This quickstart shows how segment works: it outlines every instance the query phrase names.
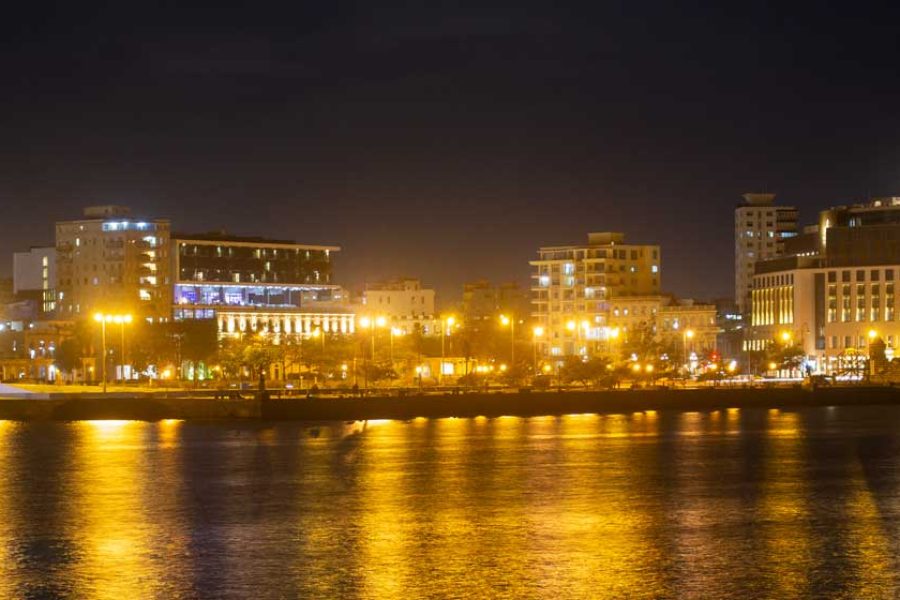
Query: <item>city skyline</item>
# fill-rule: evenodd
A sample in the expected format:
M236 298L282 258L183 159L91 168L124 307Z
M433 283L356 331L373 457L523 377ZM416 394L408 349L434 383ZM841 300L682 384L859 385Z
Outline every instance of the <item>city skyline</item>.
M866 7L836 7L831 12L745 6L738 14L713 8L701 14L660 6L551 8L528 2L511 9L485 4L443 13L435 8L298 7L261 14L223 7L213 13L181 7L177 12L129 8L44 15L37 9L18 7L2 63L10 92L0 102L7 143L0 154L0 203L22 222L1 228L0 253L24 250L34 241L51 242L50 221L70 219L83 205L117 203L179 222L188 232L223 227L239 235L256 233L345 247L337 266L340 282L358 288L366 280L413 275L435 285L443 297L478 277L526 281L535 246L568 243L589 231L623 231L636 242L658 244L665 250L666 290L707 299L732 295L732 210L746 192L771 192L807 219L820 208L896 193L899 187L893 142L899 124L891 112L899 94L890 59L889 13L874 17Z

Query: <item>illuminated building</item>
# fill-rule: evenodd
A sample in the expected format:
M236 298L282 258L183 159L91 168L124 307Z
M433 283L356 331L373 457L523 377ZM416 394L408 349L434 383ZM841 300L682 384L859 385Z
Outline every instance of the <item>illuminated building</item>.
M26 252L16 252L13 256L13 293L19 298L32 297L40 308L39 313L44 314L52 313L56 307L56 248L52 247L33 247Z
M618 335L609 343L627 342L630 333L642 328L650 328L657 340L681 347L683 333L690 331L691 340L690 347L699 354L716 350L719 328L716 321L716 305L696 303L689 299L677 299L670 295L653 295L651 296L622 296L610 300L606 323Z
M760 194L748 193L743 196L744 202L735 209L735 301L740 314L748 314L750 310L750 291L756 262L773 258L782 255L785 240L797 235L797 211L795 207L775 206L775 194Z
M403 278L375 284L368 284L362 295L362 311L374 315L384 315L390 322L390 326L399 330L404 334L419 332L426 336L436 334L438 324L435 319L435 290L422 287L420 280L412 278Z
M126 310L146 319L166 319L170 311L169 242L170 225L167 219L132 219L129 208L109 205L84 208L84 219L56 223L57 286L57 315L62 318L86 317L96 310Z
M346 334L354 332L354 317L348 308L346 291L331 282L331 257L340 247L299 244L291 241L211 233L196 235L174 235L172 242L172 271L175 277L173 289L173 315L175 319L206 318L217 319L220 335L237 337L249 333L311 336L317 332Z
M831 373L836 370L842 357L855 353L866 353L871 337L881 338L892 352L900 338L900 323L897 319L897 287L900 281L900 198L885 198L861 205L839 207L820 212L818 225L810 227L793 255L757 263L753 279L751 317L744 344L745 351L758 351L776 343L783 336L801 348L811 371Z
M540 247L538 251L539 259L529 262L532 267L532 302L535 324L543 328L545 334L538 343L540 354L558 356L573 354L586 354L594 343L606 340L610 334L610 301L625 296L645 296L659 294L661 273L659 245L624 244L624 233L589 233L587 244L577 245Z
M480 321L494 322L499 314L515 315L521 318L527 316L530 312L530 300L527 290L522 289L518 283L510 282L493 285L487 279L464 284L462 299L461 314L463 322L470 324Z

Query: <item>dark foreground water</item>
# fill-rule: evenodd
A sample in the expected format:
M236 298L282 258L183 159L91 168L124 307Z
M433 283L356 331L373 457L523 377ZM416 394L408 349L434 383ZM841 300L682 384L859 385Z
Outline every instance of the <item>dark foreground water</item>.
M736 597L898 597L900 585L900 408L836 408L794 412L734 410L705 413L641 413L611 416L424 420L311 426L307 424L197 424L177 422L0 423L0 597L149 598L327 598L506 597L511 598Z

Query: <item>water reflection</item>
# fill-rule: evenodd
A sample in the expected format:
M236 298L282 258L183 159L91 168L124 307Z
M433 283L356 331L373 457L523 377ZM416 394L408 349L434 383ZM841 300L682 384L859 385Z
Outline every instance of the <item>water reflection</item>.
M900 505L900 409L861 408L794 412L741 410L681 413L645 411L618 415L570 415L561 417L448 419L321 424L201 424L173 421L154 423L104 421L66 424L0 424L0 597L365 597L689 597L896 596Z

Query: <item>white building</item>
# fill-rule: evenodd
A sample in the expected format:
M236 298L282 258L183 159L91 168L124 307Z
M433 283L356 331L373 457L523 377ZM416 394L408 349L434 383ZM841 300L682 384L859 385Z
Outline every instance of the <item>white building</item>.
M368 285L362 295L362 306L360 313L373 317L384 316L389 322L390 326L399 330L405 335L418 331L425 335L432 335L436 333L435 301L435 290L422 287L420 280L413 278L406 278Z

